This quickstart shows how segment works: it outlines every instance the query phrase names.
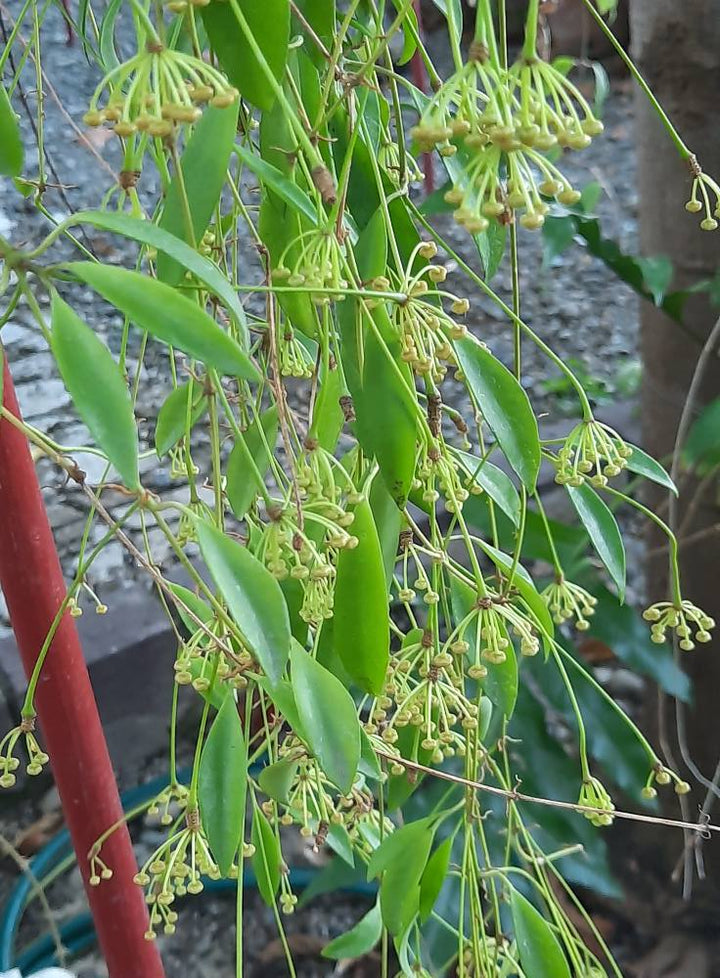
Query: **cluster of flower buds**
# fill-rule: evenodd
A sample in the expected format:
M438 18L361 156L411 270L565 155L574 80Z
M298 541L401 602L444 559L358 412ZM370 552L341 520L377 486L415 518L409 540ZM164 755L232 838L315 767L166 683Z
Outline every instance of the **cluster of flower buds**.
M589 777L583 780L577 805L600 810L595 812L583 812L584 816L594 825L598 827L608 826L612 824L615 807L610 795L600 781L594 777Z
M456 208L455 219L473 234L486 230L491 220L507 221L512 212L521 212L520 223L529 229L541 228L548 210L547 197L566 205L576 204L580 198L563 173L541 153L558 146L575 150L583 149L604 129L579 90L557 67L536 57L521 59L507 71L497 66L484 44L477 42L471 46L468 62L439 89L410 133L422 151L437 149L442 156L458 155L453 185L444 198Z
M267 817L277 818L282 826L299 825L301 837L314 840L315 849L321 848L326 840L330 825L341 824L344 819L336 803L336 790L321 770L316 760L308 755L302 742L292 733L283 739L278 751L278 760L274 766L282 774L283 786L283 796L268 800L261 805Z
M154 940L160 927L167 934L174 933L178 915L172 906L177 897L203 892L204 886L201 876L216 880L222 876L211 852L201 822L199 812L196 808L187 808L184 815L185 827L180 831L171 833L146 862L134 878L135 883L145 888L150 917L149 929L145 934L146 940ZM237 876L238 868L234 865L230 876Z
M18 740L24 740L27 757L26 772L32 776L39 775L49 759L48 755L40 747L34 732L35 728L35 715L23 717L19 725L10 730L0 742L0 788L11 788L16 782L15 772L21 763L14 753Z
M558 484L578 487L586 481L597 487L607 486L609 479L617 476L625 468L632 453L632 448L628 446L614 429L593 419L581 421L568 435L555 460L557 470L555 480Z
M594 614L597 599L582 587L566 580L563 575L559 575L556 580L546 587L541 594L550 611L554 621L558 624L563 624L575 618L575 628L581 631L586 631L590 625L588 618Z
M681 795L689 794L691 787L688 782L683 780L671 770L667 768L659 761L652 769L649 775L646 783L642 790L642 796L649 800L654 799L657 795L655 783L661 786L666 786L672 783L676 794Z
M430 753L433 763L440 763L445 758L457 755L464 756L466 751L465 736L467 731L478 728L478 706L467 699L464 692L462 664L451 653L436 648L432 631L416 629L408 634L399 652L391 658L384 694L373 701L365 727L369 735L377 734L385 744L394 744L398 738L398 730L409 726L418 729L419 746Z
M720 216L720 187L716 181L703 172L695 156L691 155L688 161L693 179L690 198L685 205L686 210L693 214L704 214L699 225L703 230L712 231L717 229Z
M278 333L277 339L278 355L278 367L281 375L287 377L293 377L301 379L311 379L314 369L314 362L307 349L298 339L292 328L288 322Z
M69 596L67 602L67 608L70 616L74 618L81 617L84 612L79 599L85 594L89 595L95 609L96 614L103 615L107 613L108 609L107 605L103 603L93 589L87 582L83 580L75 594Z
M467 941L462 953L462 964L458 966L457 974L473 978L492 974L494 978L509 978L522 973L515 943L500 935L493 937L488 935L478 936L476 940ZM425 978L424 974L419 978Z
M444 508L451 513L459 513L471 493L462 482L465 473L455 455L451 454L441 435L430 444L424 443L421 450L416 472L413 488L422 491L423 501L433 504L442 496L444 497Z
M518 638L521 655L536 656L540 646L536 623L509 597L493 590L478 598L474 608L458 626L457 634L451 647L453 651L459 647L459 643L465 644L473 659L468 671L469 678L481 679L488 673L485 663L500 664L506 660L511 634Z
M272 275L273 281L295 288L303 288L317 304L326 304L332 301L341 301L344 297L342 290L348 288L348 282L343 273L344 257L342 248L334 231L322 228L312 228L291 241L284 250Z
M196 122L201 114L201 106L207 103L219 107L230 106L238 97L238 92L217 69L207 62L192 55L166 48L160 42L148 41L144 49L127 61L114 68L103 78L93 94L83 122L95 128L109 122L119 136L128 137L139 131L154 137L168 137L176 125ZM98 107L102 99L105 103L103 107Z
M465 316L470 307L468 300L437 287L446 280L447 272L444 266L437 264L425 264L437 255L437 246L432 242L423 242L414 249L402 274L392 281L382 276L367 284L378 290L393 289L406 297L402 302L392 303L388 310L392 323L401 340L401 356L417 375L430 378L436 383L442 382L449 367L457 364L451 341L464 337L468 328L453 317ZM451 315L443 308L443 301L449 304ZM417 266L418 258L425 260Z
M689 601L683 599L678 603L660 602L651 606L643 612L644 619L651 623L651 638L653 642L660 644L664 643L668 631L674 631L679 641L679 647L684 651L690 651L695 648L695 642L706 643L711 640L711 631L715 625L715 620Z
M263 536L258 548L258 555L278 581L289 577L299 581L303 588L303 603L300 613L304 620L314 625L332 616L335 566L338 551L356 547L359 540L347 531L354 519L354 514L344 506L360 501L347 475L332 456L313 442L309 442L303 455L297 462L296 483L303 502L303 525L299 526L296 508L290 504L272 508L268 511L269 521L263 530Z
M191 685L198 692L202 694L209 690L213 682L222 682L229 681L234 688L243 688L248 684L244 673L253 667L254 661L250 653L230 636L223 624L214 619L206 624L207 631L199 628L186 642L180 644L174 665L175 681L178 685ZM232 666L219 651L213 637L221 639L225 643L233 645L233 655Z

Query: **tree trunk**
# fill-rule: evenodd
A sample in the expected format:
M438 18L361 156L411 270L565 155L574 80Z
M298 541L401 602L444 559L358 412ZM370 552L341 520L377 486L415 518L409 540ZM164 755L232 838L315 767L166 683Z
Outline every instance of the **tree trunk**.
M635 58L649 85L705 171L720 176L720 130L715 121L720 88L720 0L631 0L631 33ZM703 232L697 215L687 214L682 206L689 197L691 178L687 163L681 160L652 108L641 93L637 95L637 123L640 236L642 255L669 255L676 269L674 288L684 288L715 274L720 256L720 232ZM645 446L656 458L668 457L672 452L680 416L700 350L718 316L705 294L690 297L685 308L684 329L646 302L641 309L641 340L644 365L642 402ZM694 681L694 704L687 712L687 740L690 755L703 775L712 779L720 754L720 718L717 699L720 688L720 642L717 628L713 642L683 655L683 663ZM681 548L682 594L720 621L720 536L716 532ZM690 536L720 521L717 482L704 493L696 514L682 536ZM675 728L675 715L671 705L666 712L672 747L683 776L694 785L687 809L693 820L706 795L681 759ZM661 555L648 561L648 598L653 601L668 598L668 560ZM717 355L712 356L695 410L720 394L720 369ZM720 841L706 842L703 849L709 877L720 883ZM671 834L661 836L667 866L676 862L682 842ZM684 483L678 507L680 521L697 491L697 483ZM654 492L648 496L654 511L662 513L663 495ZM664 542L654 531L650 540L651 552ZM720 801L715 801L713 822L720 816Z

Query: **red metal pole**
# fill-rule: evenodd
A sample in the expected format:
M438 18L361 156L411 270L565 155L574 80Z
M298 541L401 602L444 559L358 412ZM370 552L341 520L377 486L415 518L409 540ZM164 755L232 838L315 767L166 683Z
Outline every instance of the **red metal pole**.
M101 949L111 978L164 978L164 970L155 943L143 939L149 922L142 890L132 882L137 866L126 825L114 832L103 848L102 858L113 871L112 878L92 888L88 883L88 851L101 834L122 817L119 795L75 623L70 615L65 613L55 635L37 686L36 708L66 820L84 882ZM26 673L28 677L66 592L60 564L27 440L12 424L0 418L0 582ZM8 411L21 418L12 379L5 358L3 402Z

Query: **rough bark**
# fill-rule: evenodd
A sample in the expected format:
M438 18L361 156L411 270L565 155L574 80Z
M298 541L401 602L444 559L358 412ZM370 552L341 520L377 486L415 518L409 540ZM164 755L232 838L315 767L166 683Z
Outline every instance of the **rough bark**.
M631 0L631 32L636 62L682 136L708 173L720 175L720 130L715 121L720 90L720 0ZM682 288L714 275L720 256L720 232L702 232L697 217L682 210L692 184L687 164L681 160L652 109L640 92L637 103L639 206L641 251L645 255L668 254L676 269L674 287ZM642 405L646 448L657 457L667 457L672 451L679 419L700 349L718 316L705 295L694 296L686 305L684 330L648 303L642 306L641 338L644 367ZM716 637L713 643L684 654L683 663L695 682L695 703L687 713L688 748L701 773L711 778L720 755L720 712L717 705L720 686L720 643ZM709 535L681 549L685 595L720 621L720 534ZM705 492L687 536L720 521L717 483ZM667 560L661 557L648 560L648 588L650 600L661 600L667 596ZM720 360L713 356L696 408L720 394ZM706 842L704 852L710 877L720 884L720 842ZM676 861L681 840L664 838L665 866ZM683 487L678 509L681 519L698 487L691 482ZM706 791L694 791L687 808L694 818ZM675 734L673 746L688 781L697 783L681 761ZM650 548L660 547L663 539L651 533ZM662 495L651 494L653 509L663 504ZM668 710L668 726L675 730L674 712ZM720 814L720 801L715 803L714 822Z

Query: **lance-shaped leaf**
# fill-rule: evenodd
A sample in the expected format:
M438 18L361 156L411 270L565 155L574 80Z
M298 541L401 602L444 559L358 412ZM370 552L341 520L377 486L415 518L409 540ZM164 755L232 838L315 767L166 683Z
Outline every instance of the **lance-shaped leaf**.
M422 921L428 919L436 903L447 877L453 843L453 837L449 836L435 850L428 861L421 879L420 886L419 913Z
M455 347L460 367L486 421L495 436L499 446L528 491L532 492L535 488L541 460L541 453L537 422L526 393L512 373L482 345L469 335L455 342Z
M225 180L228 163L236 136L239 104L237 100L230 106L222 107L208 106L195 126L179 161L180 172L173 175L167 190L159 227L193 246L198 244L208 225L219 200ZM159 253L157 261L157 277L171 285L178 285L183 275L183 266L165 253ZM189 217L191 227L187 226Z
M375 906L350 930L331 941L322 951L322 957L336 960L357 958L371 951L382 937L382 921L379 903Z
M290 651L290 626L287 606L278 582L258 559L245 548L209 524L199 523L198 528L198 540L203 558L247 645L272 683L280 682Z
M630 445L632 453L627 462L627 467L629 471L642 476L672 491L674 495L678 495L677 487L664 467L652 457L636 446Z
M207 401L202 386L192 381L187 381L176 388L167 396L158 413L155 434L156 453L161 457L177 444L184 435L189 421L190 429L196 423L207 408Z
M0 84L0 174L11 177L17 177L21 173L23 165L23 147L17 118L4 87Z
M290 654L292 682L295 699L308 746L317 759L326 776L346 795L350 792L360 761L361 752L360 727L354 702L349 693L338 679L308 654L298 643L293 642Z
M595 549L617 587L620 600L624 598L626 578L626 558L624 545L618 525L610 509L589 485L585 484L577 487L566 486L572 502L586 530Z
M368 879L381 875L380 894L380 905L383 922L392 935L400 935L405 931L419 911L421 879L427 863L434 836L434 828L430 819L425 818L402 826L385 839L372 855L368 865Z
M274 831L259 806L254 805L251 838L255 851L252 857L252 865L255 875L259 892L264 902L269 906L273 905L275 896L279 888L282 858L280 847Z
M456 450L454 451L467 475L484 490L487 494L513 522L515 526L519 526L521 513L521 502L518 492L509 476L501 469L489 461L477 458L464 451Z
M510 893L510 905L520 961L526 978L572 978L566 957L558 940L550 925L533 905L521 894L513 888Z
M317 211L307 194L277 168L264 160L257 154L250 151L241 145L237 145L234 150L240 159L258 178L263 186L271 190L295 211L301 214L315 226L318 222Z
M128 487L135 488L139 486L137 432L130 394L121 372L107 348L96 335L58 295L54 293L52 301L52 324L51 347L63 380L72 398L79 416L89 429L97 444L117 470Z
M365 691L379 695L382 690L389 661L389 643L388 600L383 555L369 502L364 500L356 506L352 532L358 539L358 545L352 549L343 548L338 556L334 603L333 638L335 650L350 676Z
M202 824L212 852L223 876L228 876L242 839L244 826L247 785L247 752L236 702L233 695L226 695L212 725L202 752L198 778L198 794Z
M214 53L231 81L238 88L245 99L262 110L268 110L276 99L262 61L276 79L282 78L287 58L290 26L290 13L289 0L212 0L208 4L200 7L201 16ZM254 40L252 45L248 38L248 31Z
M102 211L82 211L74 216L73 223L83 223L124 236L162 252L190 272L223 302L238 329L244 347L248 345L248 334L245 313L237 294L228 280L212 262L185 242L149 221L138 219L125 214Z
M270 466L271 454L274 450L278 429L278 417L277 408L274 404L258 418L255 418L243 436L236 437L235 444L228 458L226 474L226 489L228 500L235 516L239 519L243 519L253 500L261 489L261 484L255 470L263 477Z
M105 298L138 326L156 338L200 360L223 373L253 380L259 377L258 371L236 341L227 333L196 303L166 284L135 271L88 262L73 262L65 266L75 275Z

